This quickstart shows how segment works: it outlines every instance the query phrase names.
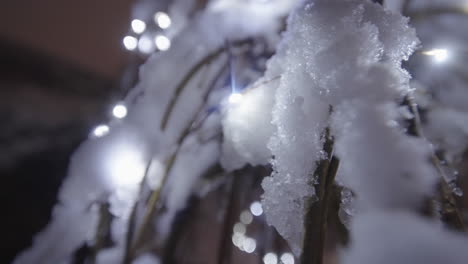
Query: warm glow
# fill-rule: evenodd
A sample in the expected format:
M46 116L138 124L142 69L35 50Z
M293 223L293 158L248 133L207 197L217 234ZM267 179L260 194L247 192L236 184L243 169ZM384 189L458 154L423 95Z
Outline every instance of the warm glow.
M134 33L135 32L136 34L140 34L144 32L146 28L146 23L143 21L138 19L134 19L131 23L131 27Z
M429 56L433 56L434 60L437 62L441 62L445 61L448 57L448 51L445 49L433 49L431 50L422 52L424 53L422 54Z
M137 46L138 41L137 40L135 37L130 36L126 36L125 38L124 36L123 43L124 45L127 50L134 50Z
M237 104L237 103L241 102L243 95L240 93L233 93L229 96L228 101L229 99L229 103L233 104Z
M127 114L127 107L125 105L121 104L116 104L118 105L115 105L112 111L112 112L114 116L115 117L119 119L125 118Z
M171 41L166 36L162 35L157 35L154 40L156 46L159 50L164 51L168 50L169 49L171 45Z
M169 16L166 13L162 12L157 12L154 16L154 20L155 22L159 27L163 29L167 29L171 24L171 20Z

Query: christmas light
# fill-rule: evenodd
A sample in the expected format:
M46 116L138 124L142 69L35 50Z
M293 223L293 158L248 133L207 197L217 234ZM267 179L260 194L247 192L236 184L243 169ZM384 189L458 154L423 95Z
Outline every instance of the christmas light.
M128 50L134 50L137 46L138 41L137 40L135 37L129 36L125 36L123 40L124 47Z
M109 133L110 129L109 126L105 125L100 125L93 129L93 135L96 137L100 137L104 136Z
M280 258L281 262L284 264L294 264L294 256L290 253L283 253Z
M162 12L157 12L154 16L154 20L155 22L160 28L165 29L169 27L170 27L171 23L171 19L170 18L166 13Z
M244 211L240 214L240 219L242 223L246 225L250 224L253 220L253 216L252 215L249 211L246 210Z
M256 247L256 240L252 238L245 238L243 241L242 246L241 244L241 249L248 253L251 253L255 251Z
M250 209L251 213L255 216L259 216L262 215L263 211L261 203L257 201L256 201L251 204Z
M144 21L137 19L133 19L131 23L131 27L134 33L135 32L136 34L140 34L144 32L146 28L146 23Z
M132 185L140 183L143 177L145 169L145 163L141 153L134 145L122 143L123 144L117 144L112 150L111 154L107 158L107 167L111 178L113 182L120 186Z
M422 52L424 53L422 54L429 56L433 56L433 57L435 61L441 63L439 62L444 62L448 57L448 51L445 49L433 49L431 50Z
M154 41L156 46L159 50L164 51L169 49L171 45L171 41L166 36L162 35L157 35Z
M266 264L276 264L278 263L278 259L276 254L272 252L270 252L266 254L265 255L263 258L263 262Z
M154 52L155 48L154 44L150 37L146 35L145 35L141 37L138 42L138 49L141 53L148 54Z
M239 103L242 99L242 97L243 97L241 93L232 93L229 97L228 99L229 103L234 104L235 104Z
M125 118L127 114L127 107L125 105L121 104L116 104L118 105L115 105L112 111L113 116L119 119Z

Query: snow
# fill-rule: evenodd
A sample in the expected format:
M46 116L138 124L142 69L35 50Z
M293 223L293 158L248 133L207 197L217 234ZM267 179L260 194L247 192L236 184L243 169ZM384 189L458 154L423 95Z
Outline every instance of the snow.
M436 264L444 263L451 264L464 264L468 258L468 237L465 235L457 234L442 228L439 223L433 222L406 211L398 211L386 212L380 211L359 215L354 218L351 228L351 246L342 254L340 263L345 264L377 263L382 264L411 264L415 263Z
M394 102L411 92L408 85L409 74L401 68L401 61L406 60L419 44L414 30L407 25L408 20L400 15L385 10L379 5L357 0L341 1L317 1L306 3L290 15L287 29L275 55L270 59L265 75L259 82L275 77L279 80L273 85L260 86L244 93L242 102L230 107L223 121L225 140L223 144L224 158L224 167L229 169L241 167L245 163L262 164L269 155L274 172L262 184L265 191L262 203L268 220L289 243L295 255L300 255L303 232L303 219L307 202L314 200L313 173L317 162L325 157L322 151L325 129L329 126L336 141L335 153L342 161L340 172L341 182L357 193L356 207L363 210L386 207L391 208L416 208L423 198L432 192L436 178L434 171L429 162L430 148L424 140L407 137L397 122L404 118ZM242 105L256 105L255 110L243 115ZM266 141L271 154L263 148ZM256 89L261 96L254 98ZM271 125L266 124L271 119Z

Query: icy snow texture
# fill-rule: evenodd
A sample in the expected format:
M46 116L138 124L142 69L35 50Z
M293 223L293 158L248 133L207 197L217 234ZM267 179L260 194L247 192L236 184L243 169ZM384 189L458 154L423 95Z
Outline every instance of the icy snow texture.
M392 212L374 212L356 216L351 227L351 240L350 247L341 257L341 263L347 264L377 263L382 264L413 264L417 263L432 264L464 264L468 258L468 237L445 230L438 224L408 212L400 211Z
M398 106L392 102L410 92L408 85L409 74L400 67L402 60L406 60L418 44L414 30L408 27L407 20L400 15L386 11L379 5L359 0L319 0L306 3L289 17L287 30L277 52L269 62L265 76L260 81L279 76L278 84L262 86L259 92L268 96L256 98L252 91L245 92L245 97L249 104L257 100L256 109L247 116L239 110L242 104L230 108L223 122L226 139L224 149L240 151L237 157L224 167L236 168L247 162L260 165L268 155L272 156L273 174L263 181L264 194L263 203L267 219L289 243L294 253L298 255L301 249L303 229L303 218L307 201L314 199L313 174L318 160L325 158L322 152L324 130L329 125L336 137L336 153L342 160L341 181L356 191L358 200L362 208L385 207L414 207L431 190L435 175L427 160L430 152L425 142L407 137L398 126ZM271 154L260 144L266 141ZM264 125L270 118L269 111L273 127ZM269 93L274 94L273 106L269 97ZM238 121L239 117L247 118L247 122ZM253 131L262 131L256 135Z

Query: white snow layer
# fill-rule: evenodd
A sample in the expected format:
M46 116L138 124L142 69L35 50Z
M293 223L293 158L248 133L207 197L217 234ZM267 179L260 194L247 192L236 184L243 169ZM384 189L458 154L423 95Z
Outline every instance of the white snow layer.
M317 162L325 156L322 150L325 128L330 127L335 140L335 154L341 159L340 180L357 193L359 207L366 209L386 207L415 207L422 198L431 192L436 176L428 161L430 150L425 142L406 136L398 124L398 106L393 102L410 92L408 85L409 74L401 68L401 61L407 59L419 43L414 30L407 25L408 20L400 15L383 9L380 5L362 0L319 0L307 2L290 15L287 29L275 55L270 60L264 77L257 83L267 83L246 91L241 102L229 108L224 118L224 167L228 169L240 168L244 163L265 164L269 156L275 172L264 180L263 206L268 220L289 243L294 253L300 255L303 231L303 219L306 201L314 199L313 174ZM278 80L269 83L273 77ZM266 149L263 142L268 142ZM247 114L245 109L251 109Z
M465 235L457 234L443 229L439 223L432 222L409 212L402 211L384 212L376 212L368 213L356 216L353 220L351 228L351 246L342 254L340 263L347 264L377 263L382 264L413 264L417 263L432 264L464 264L468 258L468 237Z

